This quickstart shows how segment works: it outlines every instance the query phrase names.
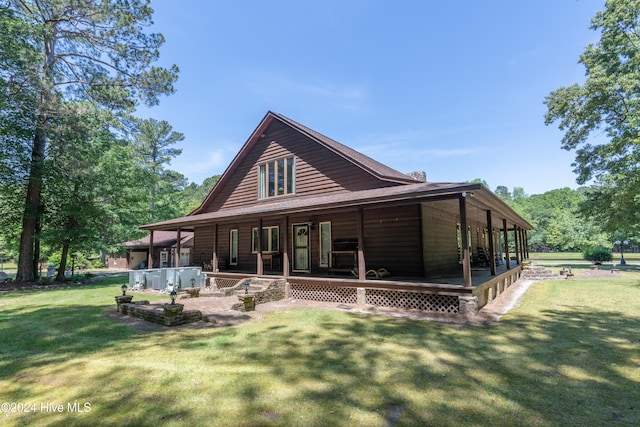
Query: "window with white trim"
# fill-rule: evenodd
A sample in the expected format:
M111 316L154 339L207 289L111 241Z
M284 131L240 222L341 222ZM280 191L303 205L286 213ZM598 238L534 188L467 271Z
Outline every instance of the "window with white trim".
M329 267L330 265L329 257L331 249L331 222L319 222L319 236L320 240L319 244L320 252L320 261L319 265L322 267Z
M230 252L229 265L238 265L238 229L230 229Z
M290 156L277 159L267 162L258 165L258 195L260 199L281 196L295 193L295 164L294 157Z
M262 227L262 253L275 253L279 252L279 226L272 226L268 227ZM252 253L258 253L258 227L252 229Z

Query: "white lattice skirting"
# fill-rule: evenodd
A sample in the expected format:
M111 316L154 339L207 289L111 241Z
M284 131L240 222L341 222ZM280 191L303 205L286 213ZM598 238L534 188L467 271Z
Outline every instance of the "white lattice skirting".
M359 288L365 299L360 303L381 307L411 309L442 313L459 313L459 302L457 296L438 295L421 292L387 290ZM290 282L290 297L297 299L314 301L358 304L358 288L344 288L329 286L324 286L320 284L296 283Z
M459 308L458 297L454 296L448 296L406 291L398 291L371 289L366 289L366 304L383 307L389 307L420 310L432 312L445 313L459 313Z
M291 283L291 297L296 299L316 301L341 303L350 304L357 304L357 290L354 288L343 288L329 287L311 284L297 284Z

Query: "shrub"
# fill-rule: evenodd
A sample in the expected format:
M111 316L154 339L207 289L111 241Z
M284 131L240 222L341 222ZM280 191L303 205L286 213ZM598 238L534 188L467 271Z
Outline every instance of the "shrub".
M583 256L585 260L597 262L601 262L612 261L613 257L612 253L607 249L600 247L588 247L583 252Z
M89 262L89 268L94 269L104 268L106 267L104 263L99 260L101 259L97 259Z

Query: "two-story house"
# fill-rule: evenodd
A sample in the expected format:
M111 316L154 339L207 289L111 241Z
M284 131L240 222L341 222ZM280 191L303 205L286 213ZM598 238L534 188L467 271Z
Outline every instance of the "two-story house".
M306 299L351 300L367 295L366 303L402 304L408 292L431 295L431 300L446 299L444 303L410 303L409 308L437 305L436 311L463 311L460 301L477 300L481 306L517 278L522 260L527 257L526 232L532 226L483 185L475 183L441 183L421 181L386 166L344 145L277 113L268 112L243 146L200 207L187 216L140 227L150 231L194 231L193 260L215 277L278 275L288 279L293 296Z

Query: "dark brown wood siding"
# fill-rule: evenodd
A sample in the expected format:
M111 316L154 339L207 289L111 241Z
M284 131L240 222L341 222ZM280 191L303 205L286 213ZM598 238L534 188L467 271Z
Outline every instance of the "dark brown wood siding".
M435 202L422 205L423 254L426 277L436 277L456 273L462 270L458 260L457 233L456 225L459 221L459 212L456 212L457 202L445 201L447 202Z
M395 277L439 277L461 273L461 265L458 259L456 228L460 221L457 200L399 206L363 210L364 248L367 269L385 268ZM332 242L348 240L357 241L358 212L354 209L346 210L317 212L313 214L295 214L288 217L289 231L285 231L285 217L262 218L263 227L279 226L279 253L284 252L286 238L288 238L289 259L293 260L292 226L296 224L312 224L310 232L311 274L328 274L328 268L320 265L320 222L330 222ZM218 234L218 254L220 271L231 270L252 273L257 272L257 255L252 252L252 228L260 226L258 218L233 222L220 223ZM209 263L213 250L214 225L196 228L194 243L194 265L201 265L203 258ZM469 223L471 239L472 257L476 259L478 246L488 246L481 238L486 227L478 215L471 215ZM234 266L229 265L229 238L231 229L237 229L239 238L238 264ZM276 261L274 271L282 271L281 263ZM348 264L348 259L341 258L342 264Z
M228 176L216 197L202 212L210 212L258 203L258 178L257 165L267 161L293 155L295 156L295 194L279 197L291 197L354 191L396 185L376 178L313 140L278 122L274 122L246 155L242 162Z
M194 236L193 259L194 266L202 266L204 262L210 265L213 253L214 232L215 228L212 224L211 226L201 226L195 228Z
M364 251L367 270L385 268L394 276L419 277L423 275L422 247L421 242L420 221L421 213L419 205L400 206L378 209L365 209L364 214Z

